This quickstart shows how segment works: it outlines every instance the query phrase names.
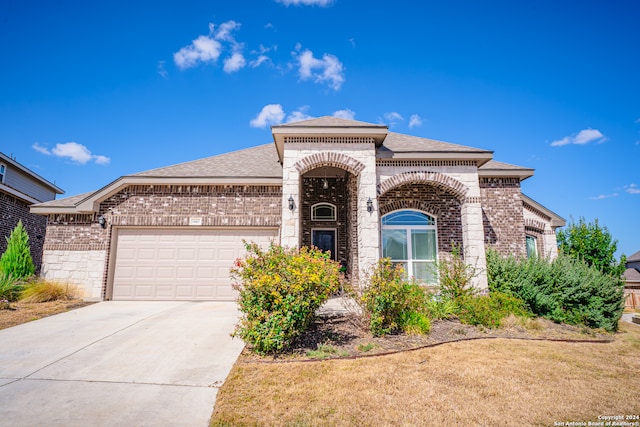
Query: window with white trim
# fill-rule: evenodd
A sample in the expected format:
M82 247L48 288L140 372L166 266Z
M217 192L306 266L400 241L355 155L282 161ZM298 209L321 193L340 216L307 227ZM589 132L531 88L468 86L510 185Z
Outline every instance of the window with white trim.
M332 204L326 203L319 203L311 206L311 219L314 221L336 221L336 206Z
M537 257L538 253L537 248L537 238L533 236L530 235L526 235L526 250L527 256L528 258L532 258Z
M413 210L402 210L392 212L383 216L381 221L382 235L382 257L390 258L393 263L402 265L408 277L427 283L437 283L437 275L435 263L437 258L437 250L436 219L425 213Z

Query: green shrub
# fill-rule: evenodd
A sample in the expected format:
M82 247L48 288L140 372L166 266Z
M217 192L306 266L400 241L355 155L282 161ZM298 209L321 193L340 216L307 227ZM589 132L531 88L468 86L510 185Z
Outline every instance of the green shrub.
M400 314L400 323L404 331L409 334L421 335L422 334L429 334L431 327L431 322L429 316L421 312L415 311L406 311Z
M493 291L488 295L476 296L460 298L456 302L459 306L459 318L462 323L473 325L482 325L489 328L496 328L500 326L502 319L512 314L516 316L526 316L530 315L526 309L523 301L517 297L497 291Z
M17 279L10 274L0 272L0 300L5 300L9 302L13 302L18 300L22 291L24 287L23 281Z
M0 271L17 279L28 278L34 274L35 269L30 252L29 239L28 235L20 219L18 223L7 240L7 248L0 258Z
M458 308L454 301L450 299L437 296L433 296L426 304L426 309L428 314L431 319L444 320L452 318L458 315Z
M438 274L440 295L445 299L454 300L463 297L471 296L476 292L470 281L479 274L474 267L468 264L463 260L458 246L453 245L450 259L441 260L436 263Z
M520 297L532 313L557 322L564 322L572 324L580 324L594 328L603 328L609 331L615 331L624 307L623 284L620 279L603 273L595 267L590 267L584 262L570 257L561 253L554 261L538 258L519 260L512 258L504 258L490 249L487 253L487 268L489 287L492 291L499 291Z
M426 315L426 305L427 297L426 290L419 285L404 279L404 273L400 265L394 266L388 258L384 258L379 261L372 274L369 285L364 291L361 297L365 312L368 317L371 331L374 335L378 336L401 331L406 331L409 326L414 332L417 325L406 322L418 322L421 328L424 327L424 320L420 320L420 315Z
M82 292L76 285L66 284L39 279L37 280L31 281L26 284L20 295L20 300L26 302L37 303L61 300L71 300L80 298L82 296Z
M256 243L245 243L247 253L245 257L237 260L231 272L236 282L233 287L239 291L238 303L243 315L233 334L253 345L255 351L259 353L275 353L285 350L306 328L314 317L316 311L340 285L340 264L330 259L328 254L318 250L304 247L300 249L289 249L273 244L266 250L261 249Z

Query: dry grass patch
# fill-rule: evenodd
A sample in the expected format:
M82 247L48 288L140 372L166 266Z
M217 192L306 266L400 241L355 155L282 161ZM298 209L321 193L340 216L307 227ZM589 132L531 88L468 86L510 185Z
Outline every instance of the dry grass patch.
M4 329L35 320L92 304L94 303L81 300L60 300L41 303L19 302L9 304L10 309L0 309L0 329Z
M640 414L640 327L623 323L613 343L571 343L498 339L461 342L387 356L350 360L334 360L318 362L266 363L244 359L238 361L218 395L211 426L241 425L275 426L332 426L393 425L404 426L443 425L482 425L501 426L524 425L552 425L556 422L597 420L598 415ZM535 330L538 326L526 325Z

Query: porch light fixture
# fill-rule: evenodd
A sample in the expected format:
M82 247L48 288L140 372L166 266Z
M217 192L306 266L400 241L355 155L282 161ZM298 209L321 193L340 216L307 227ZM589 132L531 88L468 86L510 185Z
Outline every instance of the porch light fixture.
M373 203L371 198L368 198L367 202L366 203L367 208L367 212L372 213L373 211Z
M104 229L106 226L106 220L104 216L102 215L101 215L97 218L100 226Z
M323 167L324 175L324 177L322 181L322 188L325 190L329 188L329 186L326 174L326 167L327 166Z
M290 194L290 197L288 199L289 206L289 210L293 211L295 206L294 205L294 200L292 196Z

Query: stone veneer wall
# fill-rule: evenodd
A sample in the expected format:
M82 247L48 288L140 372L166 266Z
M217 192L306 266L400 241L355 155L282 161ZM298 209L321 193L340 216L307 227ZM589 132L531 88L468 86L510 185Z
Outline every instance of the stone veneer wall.
M189 226L190 219L199 218L203 226L214 227L271 227L280 225L281 203L282 194L280 186L188 185L179 186L138 185L129 186L102 202L98 214L50 215L45 238L43 272L44 277L76 284L84 287L87 299L101 299L105 298L112 226L167 226L176 227ZM104 215L108 225L103 229L97 222L98 215Z
M0 255L6 251L7 245L7 240L19 221L22 220L23 225L29 236L30 250L37 275L41 269L44 238L46 230L47 220L46 216L37 215L30 213L29 204L11 195L4 193L0 193Z
M502 178L480 177L479 181L482 204L485 242L504 255L526 256L526 248L523 209L523 203L521 197L520 182L518 178Z
M456 197L442 189L431 185L417 183L404 185L391 190L379 197L380 217L390 212L401 209L415 209L423 211L436 217L438 248L439 258L446 253L451 253L453 244L458 245L464 254L461 214L461 203Z
M336 228L336 246L337 250L336 259L344 265L348 265L347 238L347 231L348 203L346 191L346 180L343 178L327 178L330 187L326 190L322 188L322 178L302 178L302 185L301 215L302 221L302 238L301 242L302 246L310 246L312 242L311 233L313 228ZM332 204L336 206L336 221L311 221L311 207L316 204L324 202Z

